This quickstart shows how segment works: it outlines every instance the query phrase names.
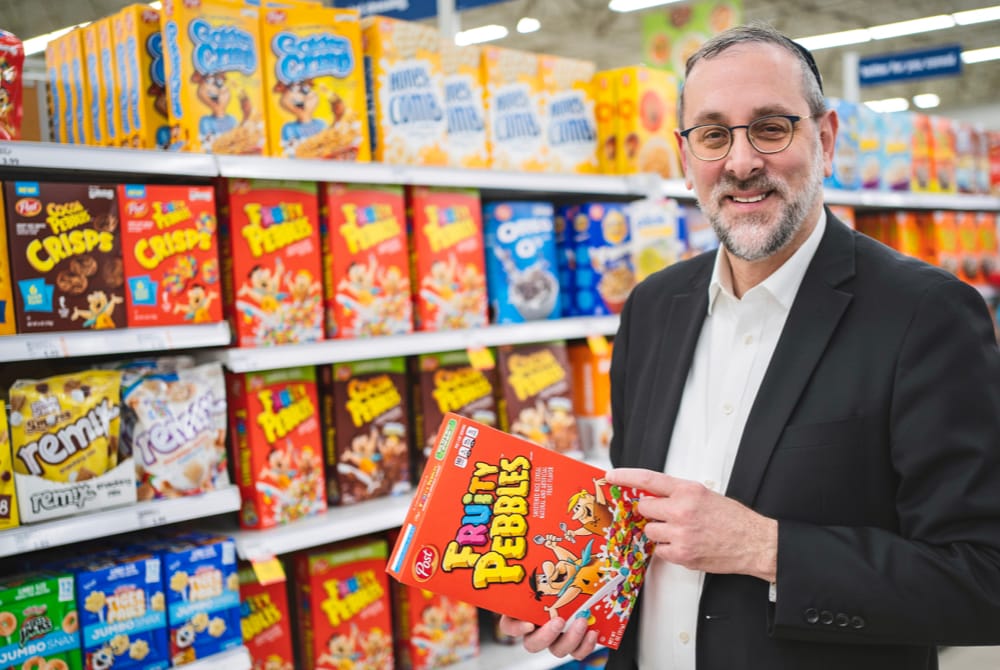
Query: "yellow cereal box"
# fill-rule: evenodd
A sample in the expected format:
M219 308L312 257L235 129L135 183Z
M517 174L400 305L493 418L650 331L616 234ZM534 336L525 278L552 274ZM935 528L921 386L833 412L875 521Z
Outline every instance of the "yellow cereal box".
M490 160L485 118L485 93L481 66L482 48L474 45L458 46L451 40L443 39L441 56L444 81L444 95L447 118L447 142L448 164L455 167L472 168L486 168L490 166Z
M618 147L618 130L616 84L617 77L615 71L609 70L596 73L593 82L594 92L596 99L595 117L596 123L599 167L602 174L618 174L619 167L617 159Z
M107 144L108 127L106 110L102 103L104 82L100 74L100 39L98 22L93 22L82 28L83 51L87 80L89 111L91 122L91 140L94 145L102 146Z
M14 487L14 481L11 449L8 430L6 408L0 400L0 530L19 526L19 518L17 502Z
M355 10L335 9L309 4L294 4L286 6L267 6L261 12L261 45L264 91L267 114L268 153L272 156L370 161L370 146L359 12Z
M128 133L122 138L120 144L127 146L146 149L167 148L170 138L164 70L163 40L160 30L160 13L146 4L134 4L126 7L113 17L114 42L118 45L117 54L122 60L119 70L125 74L125 103L120 112L127 116Z
M5 210L2 193L0 193L0 335L14 334L16 330L15 322L13 289L11 281L11 271L10 260L7 242L7 230L5 216ZM0 460L2 460L2 454L0 454Z
M549 152L550 170L557 172L596 173L600 170L597 151L596 108L595 64L591 61L543 55L540 59L543 99L542 115Z
M87 80L83 48L82 29L75 29L63 37L65 63L64 67L68 69L71 106L71 120L73 131L73 143L82 144L93 144L92 127Z
M541 114L541 79L539 69L539 56L526 52L497 47L484 47L482 60L484 84L486 88L487 125L492 167L502 170L542 171L548 168L548 151Z
M370 124L373 135L373 157L378 161L394 164L443 165L449 160L445 148L447 126L442 86L440 40L438 30L430 26L372 15L362 21L366 71L373 103L370 107Z
M64 143L68 141L67 135L70 125L67 121L67 117L71 113L64 96L64 85L68 80L68 75L64 80L63 71L63 56L62 39L58 38L49 42L46 46L45 57L46 76L48 87L48 98L51 132L54 142Z
M112 17L105 17L93 23L96 28L98 39L97 43L99 51L98 62L98 70L87 70L91 72L100 72L99 76L95 77L99 85L100 105L104 110L100 112L106 127L101 127L104 132L103 139L103 144L109 146L118 146L121 142L122 132L121 128L122 124L121 112L118 101L117 79L115 75L115 47L113 37Z
M177 150L225 154L263 154L266 142L263 103L263 80L260 61L258 8L234 0L166 0L161 17L164 45L164 60L170 133L169 148Z
M677 126L676 110L677 82L673 75L665 71L639 66L632 66L616 70L616 88L618 119L617 161L619 174L630 174L638 172L651 172L660 174L663 178L680 178L682 174L676 143L673 133Z

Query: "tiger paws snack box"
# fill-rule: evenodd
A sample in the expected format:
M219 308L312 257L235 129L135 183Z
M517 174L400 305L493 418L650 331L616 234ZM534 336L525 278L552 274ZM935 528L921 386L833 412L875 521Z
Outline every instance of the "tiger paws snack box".
M126 277L128 326L196 324L221 321L223 317L214 190L211 186L183 186L127 184L118 187Z
M416 587L402 584L394 581L392 585L393 602L395 607L394 634L396 645L397 666L414 670L430 670L446 667L476 657L479 651L479 636L478 611L475 606Z
M293 654L293 644L286 584L284 580L265 585L261 584L251 566L245 565L238 570L240 590L242 639L251 656L254 670L295 670Z
M75 597L73 576L62 571L33 573L17 576L0 578L0 667L20 670L25 669L82 670L79 632L80 624Z
M433 457L425 470L386 569L398 581L541 626L557 615L567 621L583 616L598 633L598 644L617 649L640 588L653 547L643 532L645 521L635 509L642 492L606 484L603 470L454 414L447 414L440 427Z
M327 509L318 395L314 366L229 375L230 422L237 452L234 464L242 501L240 523L243 528L266 528L323 512Z
M297 554L294 559L300 653L303 670L340 670L344 668L367 668L373 670L392 670L394 666L391 609L389 581L385 571L388 548L385 540L380 539L341 544Z

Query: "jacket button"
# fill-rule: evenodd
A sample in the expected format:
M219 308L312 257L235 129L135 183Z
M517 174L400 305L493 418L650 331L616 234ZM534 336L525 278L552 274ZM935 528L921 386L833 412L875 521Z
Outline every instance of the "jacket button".
M835 619L837 627L847 627L850 621L849 617L843 613L837 613Z
M819 621L819 612L814 608L807 608L804 613L807 623L814 624Z
M851 626L856 629L861 629L865 627L866 623L862 617L858 616L851 617Z
M828 625L832 624L834 619L833 615L830 611L824 610L820 613L820 622L825 625Z

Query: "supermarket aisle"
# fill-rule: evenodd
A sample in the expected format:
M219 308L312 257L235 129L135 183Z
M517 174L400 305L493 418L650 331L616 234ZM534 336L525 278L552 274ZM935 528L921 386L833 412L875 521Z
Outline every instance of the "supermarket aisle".
M944 649L940 654L940 670L1000 670L1000 646L992 647L956 647Z

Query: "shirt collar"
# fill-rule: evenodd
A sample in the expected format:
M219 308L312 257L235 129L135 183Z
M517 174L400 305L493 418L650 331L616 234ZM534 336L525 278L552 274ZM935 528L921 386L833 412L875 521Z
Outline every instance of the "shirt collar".
M806 240L784 264L751 291L763 290L770 294L786 311L790 309L806 271L818 247L824 233L827 219L825 209L823 207L816 225ZM717 298L722 291L733 297L731 268L727 254L720 248L717 253L708 292L708 314L711 315Z

